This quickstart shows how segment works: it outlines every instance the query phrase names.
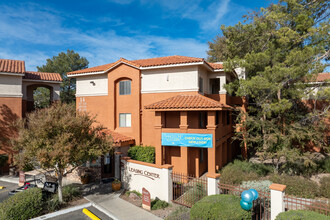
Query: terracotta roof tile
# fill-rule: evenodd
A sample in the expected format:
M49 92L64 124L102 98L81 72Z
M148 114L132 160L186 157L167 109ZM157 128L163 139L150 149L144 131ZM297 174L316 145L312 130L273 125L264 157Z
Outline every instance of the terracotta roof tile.
M113 63L103 65L75 71L67 73L69 74L67 75L71 75L83 73L98 72L105 71L114 66L118 63L120 62L124 62L130 65L137 67L137 68L142 67L148 67L166 65L171 65L188 63L192 63L203 62L204 60L203 58L199 58L183 56L173 55L175 56L162 57L146 59L144 59L129 61L123 58L122 58L117 61ZM219 63L214 66L219 67Z
M145 109L190 109L211 108L232 108L228 105L226 105L218 102L210 98L206 97L202 95L178 95L149 105L145 106Z
M62 79L59 73L54 73L40 72L26 71L24 77L23 75L23 79L39 80L50 81L56 81L61 82L62 80Z
M327 80L330 80L330 73L319 73L316 79L316 82L323 82Z
M174 55L174 56L161 57L155 58L146 59L134 60L132 62L137 64L141 66L142 67L147 67L164 65L181 64L188 63L203 62L204 60L203 58L199 58L183 56Z
M212 63L208 62L209 65L214 69L223 69L223 64L219 63Z
M0 59L0 72L15 73L19 73L23 74L25 71L25 62L23 61L18 60Z
M133 142L136 140L132 138L119 133L108 129L104 129L103 131L102 129L102 132L108 135L111 135L112 138L115 145L116 143L116 145L126 142Z

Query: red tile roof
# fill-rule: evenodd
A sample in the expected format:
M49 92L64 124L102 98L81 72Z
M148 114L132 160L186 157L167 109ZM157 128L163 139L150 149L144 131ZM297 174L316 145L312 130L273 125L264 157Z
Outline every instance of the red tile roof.
M137 64L141 66L142 67L148 67L155 66L166 65L181 64L188 63L203 62L204 60L203 58L199 58L183 56L174 55L174 56L161 57L155 58L146 59L134 60L132 62Z
M323 82L327 80L330 80L330 73L319 73L315 81L318 82Z
M25 71L25 62L23 61L18 60L0 59L0 72L14 73L18 73L23 74Z
M123 58L119 59L119 60L113 63L103 65L75 71L71 72L68 73L68 75L80 74L81 73L102 72L107 70L119 63L124 62L128 64L138 68L143 67L149 67L167 65L171 65L182 64L191 63L206 62L211 68L216 69L221 69L223 68L222 64L213 63L209 63L204 60L203 58L199 58L183 56L173 55L175 56L160 57L156 58L144 59L129 61Z
M62 80L62 79L59 73L54 73L40 72L26 71L24 77L23 75L23 79L39 80L48 81L54 81L61 82Z
M223 64L219 63L208 63L212 68L216 70L217 69L223 69Z
M169 98L149 105L145 106L145 109L197 109L216 108L232 108L228 105L226 105L218 102L210 98L206 97L202 95L197 94L195 95L180 95Z
M108 129L104 129L103 131L102 129L102 132L108 135L112 135L111 136L115 145L120 145L124 143L130 144L134 144L135 140L135 139L132 138L119 133Z

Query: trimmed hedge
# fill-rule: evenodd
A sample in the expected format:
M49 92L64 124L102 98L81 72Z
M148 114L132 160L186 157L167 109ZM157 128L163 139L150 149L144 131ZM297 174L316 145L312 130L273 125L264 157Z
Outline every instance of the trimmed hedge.
M291 210L289 211L283 212L279 214L276 218L276 220L311 220L309 219L316 220L326 220L330 218L326 216L318 213L316 212L304 210Z
M151 146L133 146L135 147L131 147L128 151L128 156L132 158L131 159L140 161L145 162L151 163L155 163L155 148Z
M213 196L208 196L195 203L191 209L190 213L190 217L192 220L196 219L211 220L225 219L232 220L251 219L251 212L243 210L240 206L240 198L236 196L230 195L211 195Z
M0 204L0 219L15 220L24 220L32 218L38 216L41 212L43 208L43 205L42 190L38 188L32 188L21 192L20 192L10 197L1 203Z

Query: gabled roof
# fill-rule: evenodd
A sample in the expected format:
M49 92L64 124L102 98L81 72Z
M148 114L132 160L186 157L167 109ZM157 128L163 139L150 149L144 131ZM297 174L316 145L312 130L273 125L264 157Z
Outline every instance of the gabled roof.
M221 69L223 68L222 64L213 63L209 63L204 60L203 58L199 58L183 56L174 55L174 56L161 57L146 59L144 59L129 61L123 58L122 58L117 61L113 63L103 65L75 71L67 73L69 74L67 75L74 75L78 74L89 73L104 72L114 67L118 64L123 63L125 63L134 67L139 68L143 68L172 65L187 64L201 63L201 62L205 63L212 69L216 70Z
M59 73L54 73L42 72L26 71L24 77L23 75L23 79L38 80L47 81L51 81L62 82L62 79Z
M170 110L177 109L175 110L186 109L192 109L190 110L199 109L214 109L231 108L231 106L220 103L212 99L199 94L193 95L187 95L181 94L183 95L178 95L158 102L145 106L145 109L166 110Z
M25 72L25 62L23 61L18 60L0 59L0 72L13 73L24 74Z

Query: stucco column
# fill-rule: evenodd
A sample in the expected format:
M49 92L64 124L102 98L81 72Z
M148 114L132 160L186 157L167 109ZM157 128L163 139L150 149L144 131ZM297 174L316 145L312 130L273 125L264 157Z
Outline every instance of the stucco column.
M181 165L182 167L182 171L183 169L184 174L188 174L188 147L180 147L181 151L181 156L182 160L180 161L183 161Z
M155 134L154 134L156 142L155 147L155 163L158 165L162 165L163 157L162 146L161 142L162 130L162 113L156 111L155 114L155 122L154 126L155 130Z
M286 185L276 184L272 183L269 187L271 191L271 220L275 220L276 216L280 213L285 211L284 197L285 193Z
M188 128L188 120L187 111L181 111L180 114L180 129L184 129L183 130Z
M220 194L219 186L218 185L220 182L220 174L209 174L209 173L205 176L207 176L208 192L208 196L213 195Z
M172 173L173 165L169 165L165 164L167 165L163 165L162 171L165 177L167 176L168 177L168 181L163 180L165 185L163 185L164 187L160 190L165 190L167 195L165 201L167 202L171 202L173 198L173 188Z
M208 173L212 175L216 173L216 140L215 131L217 127L216 122L216 111L209 111L207 115L208 122L207 126L207 130L208 130L211 135L212 133L213 139L213 144L212 148L208 148Z

